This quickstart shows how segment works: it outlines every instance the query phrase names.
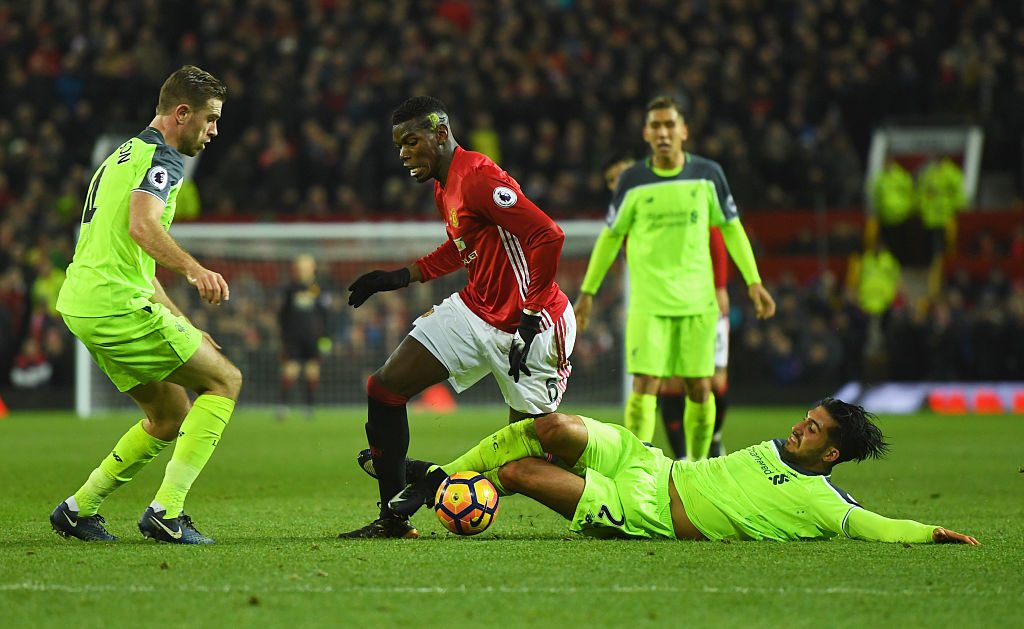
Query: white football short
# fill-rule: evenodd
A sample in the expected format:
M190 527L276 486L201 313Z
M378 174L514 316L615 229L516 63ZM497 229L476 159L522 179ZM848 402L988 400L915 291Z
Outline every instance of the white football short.
M729 344L730 325L728 316L722 314L718 320L716 328L715 360L715 369L724 369L728 367Z
M466 390L489 373L493 375L509 408L532 415L556 411L560 403L571 371L569 359L574 347L576 331L575 316L569 304L561 318L553 323L545 313L543 328L533 341L526 363L532 375L521 374L518 384L508 375L509 365L508 355L514 335L495 328L482 320L467 307L457 293L450 296L415 320L410 335L426 347L449 371L449 383L458 393Z

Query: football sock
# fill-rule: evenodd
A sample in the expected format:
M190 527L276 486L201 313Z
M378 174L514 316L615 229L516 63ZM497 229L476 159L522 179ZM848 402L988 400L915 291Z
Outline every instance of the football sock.
M681 458L686 454L685 445L686 439L683 427L684 407L684 394L664 394L658 395L658 402L668 441L675 458Z
M286 406L290 404L291 393L295 383L295 379L284 377L282 377L280 383L280 403Z
M388 501L406 487L405 469L405 460L409 445L409 430L406 403L408 399L386 389L375 377L371 376L367 383L368 403L368 420L365 426L368 444L373 458L374 468L377 474L380 503L380 517L393 516L387 507Z
M319 379L307 378L305 383L306 405L313 408L314 404L315 394L319 384Z
M724 392L715 396L715 421L712 442L716 447L714 448L720 456L721 450L722 430L728 405L728 399Z
M130 481L141 469L158 455L170 442L158 439L148 434L144 429L142 420L130 428L119 440L112 451L90 475L87 481L73 496L78 505L79 514L84 517L95 515L104 499L120 486Z
M657 395L630 392L626 405L625 419L624 423L627 428L642 441L650 442L653 438L656 421Z
M177 517L181 513L186 496L194 482L213 453L230 418L235 406L235 400L207 393L199 396L183 421L172 457L167 465L163 481L153 501L165 509L167 518Z
M533 456L544 457L544 450L537 436L533 417L509 425L486 437L463 455L442 467L448 474L464 471L484 472L495 470L505 463Z
M715 407L715 397L713 393L709 393L707 400L703 403L697 403L687 398L684 419L684 427L686 435L687 457L692 461L706 458L710 447L714 427Z

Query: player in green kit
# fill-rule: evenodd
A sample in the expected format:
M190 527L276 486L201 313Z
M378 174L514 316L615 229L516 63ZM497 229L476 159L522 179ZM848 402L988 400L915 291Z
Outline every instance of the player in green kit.
M711 446L716 410L710 382L715 370L715 343L719 309L716 297L709 246L709 227L718 225L729 253L744 278L758 318L774 316L775 302L761 283L753 253L721 167L715 162L682 150L688 131L677 103L669 97L657 97L648 104L643 135L652 152L650 158L625 170L620 176L608 217L608 225L597 238L575 307L579 330L585 329L593 306L593 297L627 236L630 289L626 335L627 371L634 376L633 389L626 403L625 425L645 442L653 438L658 391L664 379L682 376L688 399L684 416L687 456L691 461L706 457Z
M226 95L226 86L206 71L187 65L170 75L161 88L155 117L146 129L117 148L94 173L85 202L78 242L56 305L68 327L120 391L128 393L146 416L125 433L80 489L56 507L49 518L56 533L88 541L114 541L98 511L103 499L127 482L173 441L177 442L157 495L138 523L145 536L169 543L204 544L214 541L198 532L182 508L186 495L216 447L231 416L241 388L242 376L209 335L196 329L168 297L155 275L156 263L187 278L203 300L216 306L229 298L229 286L220 274L204 268L168 235L183 177L184 155L195 156L217 135L217 125ZM191 403L185 389L194 391L199 396Z
M647 445L622 426L573 415L554 413L512 424L492 434L454 462L440 467L445 472L474 471L486 474L503 494L520 493L544 504L570 520L569 529L590 536L690 540L759 540L792 541L842 537L885 542L978 544L976 539L936 525L888 518L867 510L831 482L831 472L838 463L882 457L889 449L872 415L861 407L826 397L793 426L787 439L766 441L721 457L695 461L676 461ZM426 462L410 461L406 466L414 470L431 469Z

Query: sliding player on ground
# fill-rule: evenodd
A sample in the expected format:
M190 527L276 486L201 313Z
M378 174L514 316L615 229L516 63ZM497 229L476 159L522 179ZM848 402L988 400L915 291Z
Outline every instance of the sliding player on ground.
M825 397L792 426L789 435L744 448L726 456L698 461L676 461L644 443L624 427L574 415L556 413L506 426L454 461L437 469L452 473L469 470L486 474L502 494L521 493L549 507L570 521L569 530L596 537L696 540L756 540L797 541L840 537L882 542L979 544L976 539L934 524L888 518L868 510L832 482L831 473L838 463L883 457L889 449L873 415L859 406ZM428 490L429 475L416 483Z

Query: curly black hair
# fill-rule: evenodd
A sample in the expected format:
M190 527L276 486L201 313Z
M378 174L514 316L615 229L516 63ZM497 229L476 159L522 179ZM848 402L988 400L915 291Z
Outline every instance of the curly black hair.
M859 462L869 458L882 458L889 452L889 446L877 424L877 416L858 405L852 404L831 397L827 397L816 403L827 411L837 425L830 430L830 438L840 454L836 464L852 460Z

